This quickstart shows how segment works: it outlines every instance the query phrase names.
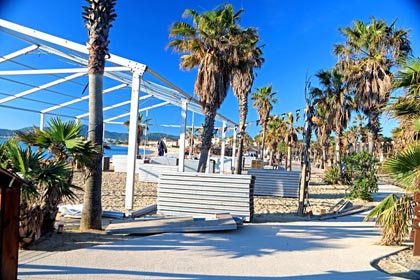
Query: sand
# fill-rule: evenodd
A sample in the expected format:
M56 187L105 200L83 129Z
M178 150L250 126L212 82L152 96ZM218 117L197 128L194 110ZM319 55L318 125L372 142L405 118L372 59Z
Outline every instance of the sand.
M71 250L100 244L104 244L124 238L131 238L127 237L105 235L103 232L95 231L88 233L80 233L77 229L69 230L68 227L63 235L51 234L45 237L35 244L32 249L40 250ZM253 222L290 222L309 218L296 215L298 205L297 199L289 198L262 197L254 197L254 218ZM314 169L309 186L309 205L306 211L312 211L313 215L318 215L327 212L339 202L346 194L348 187L339 185L326 185L322 183L322 171ZM413 279L420 279L420 257L412 257L412 250L407 249L377 260L375 264L377 268L395 276ZM123 212L127 214L130 212L125 209L125 190L126 174L110 171L103 173L102 199L103 209ZM134 193L134 210L136 210L156 203L157 188L157 184L139 182L136 176L136 183ZM73 180L76 185L83 186L83 174L77 171ZM71 203L80 204L83 202L83 192L77 191L77 199ZM374 204L361 201L352 201L353 205L365 206Z

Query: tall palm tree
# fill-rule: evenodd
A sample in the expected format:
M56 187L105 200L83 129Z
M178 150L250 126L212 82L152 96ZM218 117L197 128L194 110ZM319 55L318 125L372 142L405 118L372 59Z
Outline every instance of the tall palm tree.
M283 121L281 119L278 115L275 115L270 118L267 124L266 141L266 142L270 149L270 159L271 165L273 165L275 153L277 152L277 149L278 145L283 141L281 140L285 138L284 136L286 133L286 123Z
M407 236L412 219L412 192L420 192L420 151L419 138L412 138L411 144L407 145L403 151L399 152L385 162L384 168L400 185L406 189L406 194L399 198L392 195L387 197L376 207L369 214L366 219L376 218L376 223L382 227L382 244L389 245L401 244ZM405 95L397 99L390 107L393 116L400 119L404 117L404 121L413 120L419 120L420 114L417 97L419 93L420 85L420 64L418 59L407 61L405 67L397 73L394 87L406 90ZM411 133L416 134L420 131L420 127L414 125Z
M264 157L263 152L264 154L265 137L267 124L269 117L273 104L277 103L277 99L274 97L277 91L272 91L272 85L271 85L260 88L256 88L256 93L252 93L252 100L254 100L253 108L257 108L257 112L259 116L259 122L263 129L262 134L262 140L260 153L260 157L263 159Z
M325 169L325 164L327 161L330 142L330 137L332 130L332 125L329 120L330 116L330 108L326 106L322 106L321 104L315 104L315 113L313 119L315 133L321 149L321 169Z
M240 28L237 24L240 15L242 11L235 13L232 5L226 4L213 11L207 11L200 14L193 10L189 9L185 10L183 16L192 18L193 24L191 25L185 22L174 22L170 28L170 36L172 39L168 46L181 53L185 53L181 58L180 68L190 70L198 66L197 77L195 83L194 92L198 97L205 115L204 131L198 168L198 172L205 172L209 151L211 147L211 139L213 138L215 117L218 110L226 97L230 80L231 67L229 64L232 45L232 37L239 32Z
M328 104L330 105L332 122L336 138L335 144L335 157L336 163L340 169L341 163L341 157L343 142L342 138L344 129L346 128L351 118L351 113L356 107L353 99L347 91L343 80L343 76L339 73L337 69L334 69L330 71L320 71L317 75L325 89L328 93Z
M149 129L148 123L150 122L150 119L144 119L144 116L141 114L138 115L137 124L137 129L136 148L136 155L138 155L139 146L141 143L141 138L143 137L144 133L144 131ZM130 121L128 120L123 123L125 125L123 126L129 127L130 125Z
M89 6L83 6L83 20L85 21L88 32L89 39L88 46L89 55L88 62L89 86L89 131L88 138L96 145L102 147L103 143L103 99L102 95L103 89L103 79L105 64L105 60L108 55L109 33L112 23L116 17L115 8L116 0L86 0ZM86 182L83 209L82 217L80 225L81 230L96 229L102 229L102 222L101 218L102 214L101 194L102 176L102 153L96 157L94 166L90 169L90 175Z
M353 122L357 127L357 132L355 149L357 149L354 151L358 152L362 150L362 145L363 131L364 131L363 127L365 119L365 116L362 114L358 113L353 120Z
M394 22L388 26L384 20L376 20L373 16L369 24L357 20L353 22L353 27L341 28L339 30L347 39L345 43L336 45L334 51L340 60L339 65L344 72L347 81L354 89L356 102L361 110L368 118L368 125L369 131L368 136L369 152L374 152L375 146L380 128L379 118L383 110L389 99L393 76L391 72L391 68L408 55L411 50L408 38L408 31L401 29L397 29Z
M297 121L294 117L292 112L288 112L290 113L287 113L287 120L285 121L286 127L285 141L287 146L286 170L292 171L292 162L293 148L297 146L296 145L298 142L298 138L297 133L302 132L303 128L298 126L299 127L295 127L296 121Z
M254 72L254 68L260 68L264 60L262 57L262 51L257 45L260 39L258 35L258 31L254 28L247 28L234 37L236 47L232 49L233 54L231 55L232 61L232 72L231 83L232 89L239 102L239 135L244 135L246 127L246 120L248 112L248 96L251 90L255 77ZM238 148L237 159L235 163L235 174L241 174L242 170L242 156L243 152L244 138L240 136L238 143Z
M324 89L319 88L315 87L310 89L310 95L314 105L314 117L312 118L314 125L316 135L321 147L322 152L321 161L321 168L324 169L327 160L330 142L330 136L333 128L332 121L332 110L330 105L328 102L329 92Z

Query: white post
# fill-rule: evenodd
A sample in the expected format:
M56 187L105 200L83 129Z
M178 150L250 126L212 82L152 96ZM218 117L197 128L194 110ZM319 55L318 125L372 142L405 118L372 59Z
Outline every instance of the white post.
M41 113L40 116L40 130L43 131L44 131L45 114L43 113Z
M133 209L133 196L135 180L135 175L136 161L137 157L136 152L137 128L139 103L140 87L140 76L138 72L134 72L132 79L131 105L130 110L130 119L129 132L128 145L127 168L126 189L125 204L125 208L129 210Z
M184 99L182 100L181 115L180 135L179 152L178 172L183 172L184 170L184 164L185 144L186 123L187 107L188 101Z
M191 130L190 149L189 152L190 160L192 157L194 141L194 112L192 112Z
M225 152L225 143L226 131L225 133L226 125L226 121L223 121L222 128L222 142L220 158L220 173L223 174L224 172L224 162L225 156L224 158Z
M212 149L210 147L208 154L206 168L205 173L211 173L210 170L210 157L212 153Z
M233 132L233 136L232 153L232 170L231 168L232 174L234 174L235 170L236 154L236 146L237 128L238 127L234 126Z
M144 130L144 142L143 157L143 161L146 157L146 152L147 136L147 129L148 131L147 123ZM148 117L148 110L146 110L146 116L144 121L145 121L146 124Z

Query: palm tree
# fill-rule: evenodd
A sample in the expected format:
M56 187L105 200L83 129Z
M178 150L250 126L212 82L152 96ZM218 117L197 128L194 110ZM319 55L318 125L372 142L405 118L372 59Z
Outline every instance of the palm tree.
M181 58L180 68L190 70L198 66L197 77L195 83L194 92L198 97L205 115L205 121L198 172L205 172L209 151L211 147L211 142L214 132L214 124L217 111L220 107L226 97L230 80L231 68L229 64L232 45L232 40L233 34L238 34L240 29L237 23L242 10L236 13L231 4L226 4L213 11L207 11L200 14L193 10L189 9L185 10L183 16L192 18L193 24L191 25L185 22L174 22L170 28L170 36L173 40L167 45L178 52L185 53Z
M138 155L139 146L141 143L141 138L143 137L144 133L144 131L149 129L148 123L150 122L150 119L143 119L143 115L141 114L138 115L137 126L137 131L136 146L137 150L136 151L136 155ZM123 123L125 125L123 126L129 127L130 125L130 121L128 120Z
M73 197L73 193L70 188L75 186L72 185L73 173L77 165L83 168L91 169L94 163L94 159L99 153L100 149L94 146L90 141L86 141L81 135L81 124L74 121L64 122L59 118L53 118L48 123L44 131L35 127L31 130L17 133L17 139L27 145L28 149L26 152L28 157L31 156L30 152L31 147L37 147L42 162L29 168L35 168L39 174L36 176L28 176L33 180L39 184L38 188L45 188L40 192L41 198L39 201L43 216L41 224L41 234L55 230L54 229L55 218L58 212L58 204L62 202L63 197ZM18 158L19 154L15 152L12 158ZM45 151L48 151L49 158L45 158ZM39 179L44 182L39 183Z
M284 136L286 132L286 126L285 122L281 120L281 118L277 115L275 115L270 118L267 124L266 138L266 142L270 149L270 161L271 165L273 165L275 153L277 152L278 145L280 144L282 139L284 139Z
M88 63L89 85L89 139L94 145L102 147L103 143L103 101L102 97L103 87L103 79L105 64L105 60L108 55L109 35L109 31L116 17L115 8L116 0L86 0L89 6L83 6L83 18L86 23L89 37L88 48L89 54ZM102 214L101 194L102 176L102 155L100 154L95 158L95 163L90 170L90 175L86 181L83 210L80 226L81 230L96 229L102 229L102 222L101 218Z
M246 125L246 120L248 112L248 96L251 90L255 76L254 73L254 68L260 68L264 60L262 57L262 50L256 45L260 41L257 30L254 28L247 28L234 37L236 46L236 48L232 48L233 53L231 57L232 59L232 72L231 83L232 89L239 102L239 134L242 135L245 133ZM237 159L235 163L235 174L241 174L242 170L242 156L243 152L244 138L240 136L238 143L238 148Z
M344 129L346 128L351 118L351 112L356 108L355 104L351 95L347 93L345 85L343 81L343 76L339 73L337 69L334 69L330 71L320 71L317 75L321 82L327 92L328 100L328 104L330 105L332 122L336 138L335 145L335 156L336 163L341 171L341 157L343 142L342 144L343 139L342 138Z
M291 171L292 169L292 159L293 149L296 145L298 140L297 135L297 130L294 126L295 120L292 112L287 113L286 127L287 125L286 132L285 140L287 147L287 157L285 166L285 170L287 170Z
M263 159L264 157L263 152L264 154L265 137L267 124L271 110L273 106L277 101L277 99L273 97L278 91L272 92L272 85L271 85L260 88L256 88L256 93L252 93L252 100L254 100L253 108L257 108L257 112L259 116L259 122L263 129L262 134L262 140L260 153L260 157Z
M315 132L321 147L322 152L321 163L321 168L324 169L328 157L328 153L330 144L330 137L333 127L332 122L332 112L330 104L328 102L330 93L323 88L319 88L315 87L310 89L310 95L314 105L314 116L312 119L314 124Z
M330 110L327 106L323 106L320 104L315 104L315 113L313 119L315 133L321 149L321 169L325 169L325 164L327 161L330 142L330 137L332 130L332 125L329 120L330 116Z
M382 239L381 243L385 245L396 245L401 244L407 236L412 218L412 193L420 191L420 150L419 139L413 138L410 143L403 151L396 154L385 162L384 168L400 185L406 189L406 194L399 198L392 195L387 197L376 207L369 214L365 220L376 218L376 223L382 227ZM408 61L404 68L398 72L397 77L394 83L394 87L406 90L406 94L400 98L389 107L394 117L401 118L416 120L420 119L420 112L417 99L420 87L420 64L418 59ZM411 133L416 134L420 131L420 127L413 125Z
M357 124L357 132L355 149L357 149L354 151L358 152L362 150L362 146L363 130L364 132L363 125L366 117L361 114L359 112L353 120L353 122L356 126Z
M374 152L375 146L380 128L379 117L388 101L392 83L393 76L391 72L391 68L408 55L411 50L408 38L408 31L395 28L395 20L389 27L384 20L376 20L373 16L369 24L359 21L354 21L353 27L341 28L339 29L342 34L346 36L347 41L343 44L336 45L334 50L335 54L339 56L340 61L338 65L344 72L345 77L349 85L354 88L356 102L361 110L368 118L368 125L369 131L368 136L369 152Z

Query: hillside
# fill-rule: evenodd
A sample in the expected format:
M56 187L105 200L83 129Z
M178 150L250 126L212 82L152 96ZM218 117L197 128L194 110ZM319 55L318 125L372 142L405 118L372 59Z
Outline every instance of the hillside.
M128 141L128 133L124 133L108 131L106 129L105 134L105 138L117 140L125 142ZM167 139L174 140L178 140L179 137L174 135L170 135L162 133L149 133L147 136L148 140L153 141L155 141L166 137ZM0 129L0 138L6 138L11 137L16 135L15 131L26 131L32 129L32 127L27 127L15 130L5 129ZM87 137L88 127L89 126L83 125L81 130L84 137Z

